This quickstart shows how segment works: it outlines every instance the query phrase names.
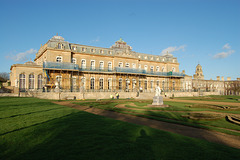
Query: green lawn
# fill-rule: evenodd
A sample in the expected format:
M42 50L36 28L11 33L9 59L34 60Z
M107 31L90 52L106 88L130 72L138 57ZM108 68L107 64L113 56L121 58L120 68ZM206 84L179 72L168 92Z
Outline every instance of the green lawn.
M233 102L240 103L240 101L237 100L240 99L240 96L228 95L224 96L214 95L210 95L210 96L194 97L174 97L178 99L193 100L199 100L210 101L225 102Z
M207 111L211 112L221 113L232 113L236 114L240 116L240 109L234 110L224 110L218 109L208 108L204 105L202 108L200 104L199 107L186 107L193 104L188 103L172 102L165 101L167 102L163 102L171 107L162 108L152 107L147 107L147 105L153 103L150 101L144 101L139 102L135 101L129 101L109 100L105 100L98 102L94 101L88 102L73 102L85 106L89 106L107 110L110 110L126 114L129 114L142 117L145 117L157 120L175 123L202 128L204 128L218 131L229 134L236 135L240 136L240 126L236 124L231 123L226 120L224 115L222 118L211 120L193 120L182 116L189 114L187 113L202 111ZM125 104L125 108L118 108L114 106L121 103L121 104ZM137 106L130 105L130 103L133 103ZM174 112L178 110L180 112Z
M103 160L139 160L162 159L225 159L238 159L240 156L240 150L232 148L222 145L187 137L172 133L158 130L147 127L114 120L66 107L54 104L47 100L43 100L32 98L16 98L0 97L0 159L6 160L11 159L32 159L78 159L85 160L90 159ZM101 104L100 107L108 106L108 104ZM108 109L111 109L111 104ZM92 105L96 104L92 102Z

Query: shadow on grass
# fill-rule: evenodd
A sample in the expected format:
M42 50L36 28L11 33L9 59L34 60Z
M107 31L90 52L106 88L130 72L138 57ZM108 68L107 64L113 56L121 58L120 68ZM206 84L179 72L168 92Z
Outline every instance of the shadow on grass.
M173 159L237 159L240 155L239 150L216 144L175 134L154 129L147 127L131 124L106 118L88 113L80 111L69 115L56 119L50 121L36 126L32 126L0 137L0 149L1 147L0 159L73 159L79 159L120 160Z

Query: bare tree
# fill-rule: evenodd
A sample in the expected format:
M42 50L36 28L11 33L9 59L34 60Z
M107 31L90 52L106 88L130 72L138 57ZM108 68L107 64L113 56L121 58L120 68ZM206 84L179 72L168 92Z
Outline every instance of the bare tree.
M5 72L0 72L0 77L5 80L7 80L5 81L9 80L9 73Z

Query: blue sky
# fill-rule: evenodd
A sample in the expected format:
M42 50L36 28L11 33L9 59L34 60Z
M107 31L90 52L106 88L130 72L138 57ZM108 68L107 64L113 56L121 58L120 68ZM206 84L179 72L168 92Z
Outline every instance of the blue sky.
M121 37L137 52L159 55L163 54L167 50L177 58L180 64L180 70L185 70L187 75L193 75L196 67L199 62L202 66L205 79L216 79L217 76L231 77L233 80L240 76L240 0L77 0L0 0L0 58L1 67L0 72L10 72L10 65L17 63L23 63L31 59L33 60L38 49L52 37L57 33L70 42L79 44L96 46L108 48Z

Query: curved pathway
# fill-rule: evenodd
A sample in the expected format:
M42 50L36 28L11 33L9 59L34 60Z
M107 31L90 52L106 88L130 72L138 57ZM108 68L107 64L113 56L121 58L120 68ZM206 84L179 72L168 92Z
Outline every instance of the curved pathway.
M197 138L221 144L240 149L240 136L235 136L222 133L214 131L186 126L178 124L171 123L159 121L156 120L139 117L119 113L90 107L73 104L71 102L67 101L64 101L60 102L52 102L61 105L67 106L73 108L91 113L107 117L114 119L123 121L140 125L143 125L158 129L175 133L195 138Z
M178 102L189 103L193 103L206 104L219 105L223 105L236 106L240 107L240 103L228 102L223 102L209 101L192 100L177 99L174 99L164 98L163 101L169 101Z

